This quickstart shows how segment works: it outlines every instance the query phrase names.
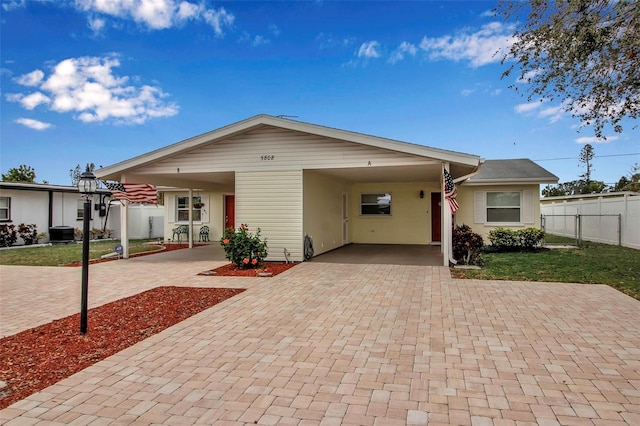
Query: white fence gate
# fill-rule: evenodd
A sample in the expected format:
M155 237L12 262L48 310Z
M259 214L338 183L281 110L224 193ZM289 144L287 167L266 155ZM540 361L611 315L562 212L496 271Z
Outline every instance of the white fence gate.
M550 234L603 243L619 245L632 248L640 249L640 197L626 192L623 196L603 195L591 195L553 201L549 204L541 204L541 222L544 231Z

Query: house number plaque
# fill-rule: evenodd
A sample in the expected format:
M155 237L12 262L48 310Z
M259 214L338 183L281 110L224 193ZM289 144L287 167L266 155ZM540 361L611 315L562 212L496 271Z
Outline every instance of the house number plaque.
M270 161L275 160L275 155L263 155L260 157L261 161Z

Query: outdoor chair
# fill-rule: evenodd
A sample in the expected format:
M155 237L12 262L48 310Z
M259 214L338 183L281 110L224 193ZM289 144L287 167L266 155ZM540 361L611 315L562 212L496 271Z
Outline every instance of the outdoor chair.
M186 225L180 225L178 226L172 230L173 235L172 236L172 241L176 241L176 234L177 236L177 241L180 242L182 234L184 234L185 235L187 240L188 240L189 231L189 227Z
M204 242L209 242L209 227L207 226L203 226L200 228L199 235L199 241Z

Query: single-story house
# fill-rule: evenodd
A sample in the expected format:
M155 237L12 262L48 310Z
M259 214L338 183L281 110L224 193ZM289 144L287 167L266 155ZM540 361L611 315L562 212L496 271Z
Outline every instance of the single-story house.
M539 184L557 182L558 178L529 160L510 160L484 161L478 156L414 144L266 115L259 115L98 170L95 174L101 179L133 183L147 183L175 188L165 190L165 235L169 236L177 225L188 225L190 245L197 238L200 227L208 226L212 242L219 239L226 228L247 224L251 232L259 228L268 241L269 253L268 260L286 260L285 251L294 262L304 260L304 236L312 237L315 256L350 243L411 244L439 244L443 253L451 253L451 227L456 223L468 223L476 232L485 233L492 227L499 225L516 227L539 226ZM459 210L450 215L449 200L443 195L446 172L456 185ZM127 221L125 206L122 218L123 224ZM447 266L449 256L443 256ZM127 230L123 225L123 239Z
M47 234L38 241L42 243L51 241L50 228L57 228L53 231L59 234L52 237L57 240L62 232L65 238L69 235L60 229L65 228L81 231L83 227L84 199L77 187L73 186L20 182L0 182L0 224L13 225L17 226L23 223L29 225L36 224L38 234ZM103 188L98 188L97 193L92 196L92 214L89 225L90 229L109 230L112 238L120 238L120 202L111 198L111 192ZM151 218L160 217L159 223L163 222L162 216L164 211L162 207L138 205L140 206L130 206L130 227L133 231L129 236L133 238L149 238ZM163 227L156 225L157 229L153 236L163 238ZM23 244L22 238L18 238L17 245Z

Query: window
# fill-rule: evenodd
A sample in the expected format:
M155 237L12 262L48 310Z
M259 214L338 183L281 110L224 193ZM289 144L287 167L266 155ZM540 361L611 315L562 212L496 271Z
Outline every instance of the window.
M83 220L84 214L84 200L82 199L78 200L77 201L77 220Z
M391 194L387 193L368 193L364 194L361 194L361 215L391 215Z
M521 191L506 191L502 192L486 192L486 221L489 223L521 223Z
M176 206L177 204L177 222L188 222L189 218L189 213L188 196L178 196ZM193 209L193 222L202 222L202 213L201 211L203 206L201 196L194 196L193 199L194 208ZM197 208L194 206L198 206Z
M0 221L10 221L11 219L11 198L9 197L0 197Z

